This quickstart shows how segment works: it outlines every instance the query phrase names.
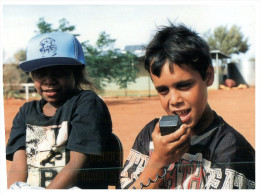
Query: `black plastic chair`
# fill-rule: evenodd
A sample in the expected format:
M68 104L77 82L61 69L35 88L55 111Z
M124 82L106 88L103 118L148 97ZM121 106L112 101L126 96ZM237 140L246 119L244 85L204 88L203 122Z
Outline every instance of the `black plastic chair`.
M87 168L83 169L81 179L80 187L84 189L107 189L111 186L117 189L120 188L120 174L123 167L123 149L122 144L120 140L116 135L112 133L111 137L107 137L106 149L102 155L103 156L91 156L88 160L88 164Z

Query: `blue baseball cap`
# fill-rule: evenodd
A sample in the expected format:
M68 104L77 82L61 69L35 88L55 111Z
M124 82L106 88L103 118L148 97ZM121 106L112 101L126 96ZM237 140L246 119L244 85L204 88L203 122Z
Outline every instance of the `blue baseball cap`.
M72 35L68 33L62 32L50 32L52 33L47 33L34 36L29 42L27 46L26 53L26 60L20 63L19 67L26 72L30 72L43 67L58 65L84 65L86 64L82 47L78 40Z

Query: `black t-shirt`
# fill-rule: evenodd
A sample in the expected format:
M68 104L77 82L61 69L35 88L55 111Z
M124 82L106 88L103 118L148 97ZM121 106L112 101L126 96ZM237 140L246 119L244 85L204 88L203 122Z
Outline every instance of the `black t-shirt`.
M25 149L27 156L28 177L27 182L31 185L45 187L51 182L57 174L69 161L69 151L74 151L90 155L100 155L106 148L106 139L112 132L112 124L109 111L103 100L90 90L81 91L66 101L62 106L58 108L54 116L50 117L44 115L42 109L43 105L47 102L43 99L39 101L33 101L26 103L22 106L14 119L9 140L6 149L6 156L8 160L12 160L14 153L19 149Z
M191 139L191 145L187 153L184 154L179 162L170 165L165 179L160 187L171 189L236 189L255 189L255 151L245 138L229 125L219 116L215 112L215 118L209 127ZM154 147L151 135L155 126L159 119L154 119L144 127L144 128L138 135L127 159L125 163L124 168L121 174L121 187L126 188L130 187L140 175L148 162Z

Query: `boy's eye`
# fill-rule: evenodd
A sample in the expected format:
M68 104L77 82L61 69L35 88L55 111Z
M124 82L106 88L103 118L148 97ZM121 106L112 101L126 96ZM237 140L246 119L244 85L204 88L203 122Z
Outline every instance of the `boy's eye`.
M161 95L166 95L169 91L170 90L166 87L159 87L161 88L157 88L157 92Z
M33 75L33 77L41 78L47 75L47 72L34 72Z
M176 88L180 90L187 90L191 88L194 84L193 82L188 82L190 83L183 83L176 85Z
M71 72L72 71L62 70L61 69L59 70L43 71L35 71L33 74L33 76L38 78L42 78L49 75L50 76L52 76L58 78L66 77L70 76Z
M63 70L59 70L54 72L54 76L59 77L65 77L69 76L71 72L69 71Z

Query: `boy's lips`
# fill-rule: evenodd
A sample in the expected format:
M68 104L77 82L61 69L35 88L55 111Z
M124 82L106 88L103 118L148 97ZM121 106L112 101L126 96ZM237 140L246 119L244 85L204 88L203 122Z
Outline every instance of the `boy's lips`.
M191 109L187 109L183 110L180 110L172 112L177 115L179 115L180 118L183 123L187 122L190 118L191 116L190 111L191 113Z
M58 90L56 89L50 89L46 90L43 90L43 94L44 92L48 97L52 97L57 95L58 94Z

